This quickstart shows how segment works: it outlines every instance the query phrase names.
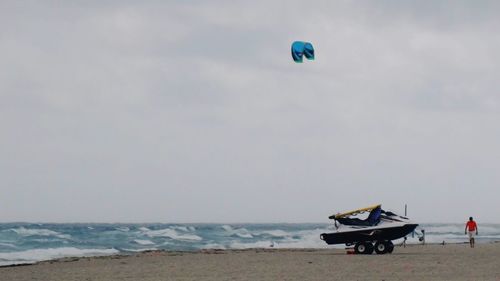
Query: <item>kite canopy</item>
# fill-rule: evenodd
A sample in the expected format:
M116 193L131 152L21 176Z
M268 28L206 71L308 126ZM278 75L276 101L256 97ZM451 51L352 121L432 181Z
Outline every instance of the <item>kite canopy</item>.
M308 60L314 60L314 49L311 43L307 42L298 41L294 41L291 47L291 52L293 60L297 63L303 63L303 59L304 55Z

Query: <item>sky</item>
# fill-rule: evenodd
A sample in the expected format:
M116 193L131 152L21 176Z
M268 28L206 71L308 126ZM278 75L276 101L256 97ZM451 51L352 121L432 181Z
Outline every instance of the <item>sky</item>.
M400 214L408 203L408 215L417 222L464 222L470 216L481 222L500 223L500 68L499 1L199 1L0 1L0 222L66 222L328 222L328 215L377 203ZM314 44L317 59L298 64L291 60L290 45L295 39Z

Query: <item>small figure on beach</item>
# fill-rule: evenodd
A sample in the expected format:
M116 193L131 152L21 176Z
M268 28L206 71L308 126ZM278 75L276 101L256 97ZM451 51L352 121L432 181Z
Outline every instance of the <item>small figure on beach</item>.
M476 223L473 219L473 217L469 217L469 221L466 223L465 230L465 234L468 234L471 248L474 248L475 241L474 237L476 236L474 235L478 235L478 228Z

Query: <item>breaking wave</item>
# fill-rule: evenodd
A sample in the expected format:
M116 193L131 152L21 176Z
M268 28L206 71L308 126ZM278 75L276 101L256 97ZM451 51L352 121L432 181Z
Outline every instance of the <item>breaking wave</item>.
M155 243L149 240L146 240L136 239L132 241L140 245L154 245Z
M256 236L257 235L261 236L263 235L267 235L275 237L286 237L291 236L291 233L282 230L276 229L278 230L272 230L257 232Z
M13 244L0 242L0 246L2 247L15 248L17 247L14 245Z
M182 234L173 229L169 228L156 230L151 230L145 227L141 227L140 229L144 234L145 235L151 237L163 237L170 238L175 240L192 241L200 241L203 239L199 236L194 234Z
M253 236L247 229L243 228L237 228L235 229L229 225L223 225L222 228L231 236L237 236L243 238L253 238Z
M18 264L39 262L40 261L49 260L67 257L78 257L97 256L118 254L120 252L115 249L80 249L72 247L63 247L61 248L35 249L16 252L0 253L0 265Z
M70 235L58 233L58 232L47 229L29 229L22 227L21 227L14 229L9 229L12 231L22 236L52 236L64 239L70 239L71 237Z
M11 223L9 224L0 224L0 265L4 265L20 263L30 263L42 260L73 256L106 255L121 253L129 253L152 250L196 251L202 249L235 249L258 248L329 248L344 247L344 245L332 246L327 245L318 237L321 233L332 232L332 224L41 224ZM468 238L464 233L464 224L422 224L416 233L408 236L407 243L420 243L418 239L421 234L421 229L425 229L426 242L433 243L461 243L466 242ZM478 244L494 241L500 241L500 224L479 224ZM397 243L402 241L393 241Z
M119 227L115 229L122 232L126 232L130 231L130 228L129 227Z

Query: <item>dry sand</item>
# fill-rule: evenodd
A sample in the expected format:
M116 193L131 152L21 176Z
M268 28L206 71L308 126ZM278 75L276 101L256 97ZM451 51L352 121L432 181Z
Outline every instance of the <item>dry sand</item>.
M44 262L33 265L0 268L0 280L16 281L35 280L53 281L96 280L108 281L119 280L155 281L166 280L500 280L500 243L478 244L473 250L465 244L431 245L422 246L396 247L393 254L381 255L347 255L345 250L288 250L284 249L274 250L255 249L247 250L210 250L198 252L150 252L129 256L118 256L87 258L74 258Z

